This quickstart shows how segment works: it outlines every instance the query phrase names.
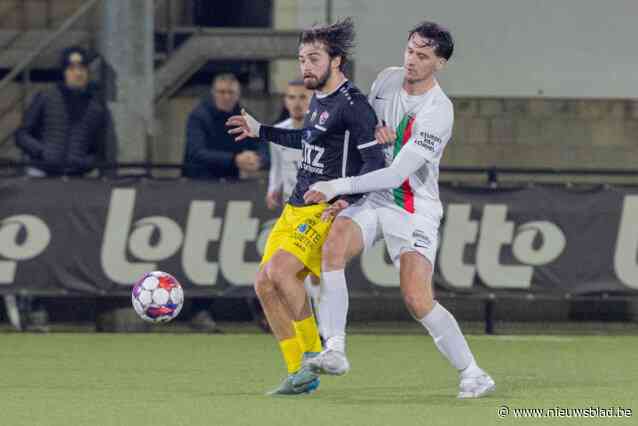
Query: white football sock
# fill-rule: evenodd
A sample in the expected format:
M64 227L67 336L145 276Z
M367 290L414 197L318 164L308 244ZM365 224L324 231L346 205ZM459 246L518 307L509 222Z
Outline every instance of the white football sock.
M318 310L320 293L320 285L316 285L312 283L311 275L307 275L304 281L304 287L306 291L311 300L312 304L313 314L318 325L320 323Z
M345 353L345 332L349 301L344 269L339 270L322 273L322 277L318 310L320 321L319 327L322 335L326 340L326 346L331 349Z
M308 295L309 295L315 307L317 307L319 303L320 291L320 285L316 285L312 283L311 275L308 275L304 281L304 286Z
M455 368L464 374L476 375L480 370L476 364L475 360L454 316L441 305L437 301L432 311L419 321L427 330L432 337L436 346L439 350Z

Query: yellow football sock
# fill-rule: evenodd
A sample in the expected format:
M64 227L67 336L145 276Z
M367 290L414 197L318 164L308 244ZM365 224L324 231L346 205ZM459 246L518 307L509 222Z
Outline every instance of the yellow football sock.
M297 371L301 368L303 355L303 348L302 348L298 338L294 337L279 342L280 348L282 352L289 374L293 373Z
M309 317L300 321L293 321L294 328L302 346L303 352L322 352L322 346L316 322L312 313Z

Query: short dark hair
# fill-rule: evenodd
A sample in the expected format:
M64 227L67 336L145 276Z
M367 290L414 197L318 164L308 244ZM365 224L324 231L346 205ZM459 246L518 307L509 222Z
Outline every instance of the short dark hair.
M331 59L337 57L341 57L340 71L343 71L353 48L355 36L354 23L351 17L348 17L331 25L323 26L315 26L302 32L299 39L299 44L305 44L317 42L321 42L325 45L327 52Z
M235 83L239 85L241 84L235 75L231 73L222 73L217 75L216 75L213 80L213 85L220 81L227 81Z
M424 38L432 40L435 54L439 57L449 60L452 55L454 48L454 41L450 32L448 29L434 22L424 21L420 23L409 32L408 41L415 33Z

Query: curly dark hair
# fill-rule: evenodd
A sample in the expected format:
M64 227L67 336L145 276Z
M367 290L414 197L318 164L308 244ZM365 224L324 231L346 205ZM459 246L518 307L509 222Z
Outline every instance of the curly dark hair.
M452 55L454 48L454 42L451 34L448 29L434 22L424 21L419 24L409 32L408 41L415 33L420 35L422 37L431 40L434 48L434 53L439 57L449 60Z
M343 71L348 60L354 45L355 34L354 23L350 16L331 25L323 26L315 26L302 32L299 39L299 44L305 44L319 42L325 46L327 52L331 59L337 57L341 57L340 71Z

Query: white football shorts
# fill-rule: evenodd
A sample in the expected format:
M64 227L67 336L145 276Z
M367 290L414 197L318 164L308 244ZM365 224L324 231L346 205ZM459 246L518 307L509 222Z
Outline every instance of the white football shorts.
M440 219L420 214L413 214L409 213L377 193L372 193L340 212L339 217L347 217L354 221L360 228L363 236L364 250L370 249L374 243L383 238L390 256L396 268L400 267L400 254L412 251L422 254L434 268L438 244Z

